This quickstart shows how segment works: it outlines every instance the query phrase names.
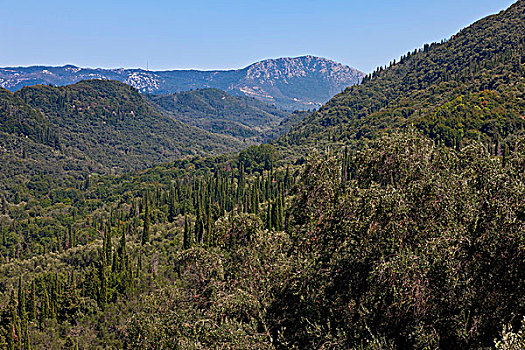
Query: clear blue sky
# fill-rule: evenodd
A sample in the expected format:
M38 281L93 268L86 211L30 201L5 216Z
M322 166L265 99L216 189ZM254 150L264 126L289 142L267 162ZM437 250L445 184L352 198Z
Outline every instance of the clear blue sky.
M171 0L150 1L122 0L0 0L0 66L54 65L73 64L80 66L112 68L121 67L146 67L147 61L151 70L174 69L231 69L243 67L260 59L310 54L329 58L367 72L427 42L438 41L451 35L478 19L506 8L515 0L346 0L263 0L259 1Z

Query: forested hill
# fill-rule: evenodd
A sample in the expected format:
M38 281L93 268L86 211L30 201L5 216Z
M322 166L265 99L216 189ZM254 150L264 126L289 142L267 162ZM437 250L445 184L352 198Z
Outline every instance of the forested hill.
M12 133L19 136L23 136L48 145L55 145L57 141L56 133L45 116L26 104L18 97L7 90L0 88L0 114L2 118L0 121L0 131L7 133Z
M284 145L309 146L344 143L375 138L380 134L413 125L425 134L435 139L442 140L448 145L462 144L468 139L478 139L493 145L509 139L523 129L525 104L525 1L520 0L504 12L483 19L466 28L445 42L433 44L409 53L387 67L381 67L365 78L362 84L347 89L333 98L317 112L310 115L296 128L282 139Z
M242 139L251 139L255 141L264 141L273 135L273 130L289 113L255 99L242 96L233 96L221 90L215 89L200 89L167 95L143 95L163 111L188 124L196 126L211 132L229 135Z
M55 125L48 116L28 105L18 96L7 90L0 88L0 192L24 182L32 175L43 173L47 174L52 178L56 178L68 172L73 172L86 174L94 171L98 172L105 168L89 159L86 154L77 149L66 149L60 137L60 126Z
M94 164L91 168L121 170L139 169L161 162L170 161L188 155L210 155L242 149L243 143L231 137L216 135L180 122L150 106L136 90L128 85L115 81L91 80L64 87L54 87L43 85L37 85L23 88L14 94L6 90L1 90L2 105L0 105L2 117L0 130L4 132L3 140L14 137L13 142L7 142L2 156L10 159L21 158L34 158L34 165L22 167L27 170L35 168L42 170L48 169L50 164L57 162L56 157L42 157L37 153L49 146L61 158L72 158ZM26 136L33 144L24 146ZM18 149L12 149L12 143L19 144ZM39 143L44 147L37 151ZM22 160L16 159L15 164ZM7 166L1 170L5 172Z
M32 86L13 93L0 89L0 349L18 350L65 349L337 349L384 350L405 349L525 349L525 138L521 133L524 114L524 1L519 1L507 11L478 22L444 43L430 45L369 76L362 85L346 90L277 142L281 148L269 144L253 145L237 153L207 157L186 157L137 171L108 174L108 168L131 169L189 153L208 154L246 144L187 125L158 110L132 87L113 81L85 81L68 87ZM303 111L285 118L278 129L285 130L304 119ZM185 96L193 98L217 91L198 91ZM285 152L304 156L293 163ZM55 174L69 174L61 181L56 181ZM177 102L170 96L166 108ZM5 185L18 178L17 186Z

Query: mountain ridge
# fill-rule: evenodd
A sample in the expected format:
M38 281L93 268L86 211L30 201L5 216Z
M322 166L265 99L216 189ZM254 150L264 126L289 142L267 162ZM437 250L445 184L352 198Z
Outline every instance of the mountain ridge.
M96 79L117 80L133 86L143 93L168 94L201 88L218 88L231 94L252 97L288 110L317 108L348 86L359 83L365 74L356 69L325 58L306 55L307 56L268 59L254 63L244 68L231 70L171 70L155 71L119 68L114 69L92 68L83 68L71 65L57 67L49 66L9 67L0 68L0 87L15 91L25 86L38 84L69 85L82 80Z

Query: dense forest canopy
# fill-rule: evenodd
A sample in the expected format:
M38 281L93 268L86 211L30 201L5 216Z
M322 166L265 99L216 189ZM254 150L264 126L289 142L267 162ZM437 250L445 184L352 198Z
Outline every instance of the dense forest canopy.
M2 162L0 197L0 347L10 349L432 349L521 349L525 347L525 141L523 134L525 111L525 1L520 0L506 11L477 22L443 43L428 45L367 76L361 85L349 88L314 113L297 112L282 121L276 131L292 130L270 144L240 146L240 139L211 133L187 125L154 106L174 109L179 97L193 101L189 105L195 114L209 102L195 100L209 94L226 97L216 90L144 99L132 88L117 82L86 81L67 87L34 86L12 93L0 89L0 155ZM209 140L197 150L191 147L196 140ZM242 151L217 155L231 146Z
M270 105L252 98L237 96L232 96L225 92L217 89L199 89L167 95L146 95L147 98L162 110L184 122L211 132L233 136L241 140L268 141L276 136L276 128L286 117L289 113Z

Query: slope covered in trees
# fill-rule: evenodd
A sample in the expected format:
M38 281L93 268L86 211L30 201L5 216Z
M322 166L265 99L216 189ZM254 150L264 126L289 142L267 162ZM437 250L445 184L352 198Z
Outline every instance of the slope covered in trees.
M68 347L91 348L279 348L478 348L491 345L506 325L518 327L525 312L524 246L524 148L522 143L506 157L495 157L477 141L457 151L410 132L380 139L366 151L352 152L342 148L324 156L316 156L304 166L275 167L280 157L271 146L257 146L235 157L185 160L132 175L97 176L46 192L24 189L19 198L3 202L0 220L2 237L0 274L2 309L0 341L11 348L29 341L35 349Z
M13 190L0 193L0 346L9 349L105 349L210 349L482 349L497 345L498 350L524 348L525 282L525 146L520 130L523 102L520 97L523 61L514 67L512 50L497 42L479 52L502 46L510 58L492 66L483 60L472 79L432 82L431 76L402 71L409 77L420 79L421 90L409 83L402 94L383 80L408 63L399 63L334 99L324 108L310 116L311 128L305 122L281 140L310 151L294 162L272 145L251 146L237 154L181 159L136 172L117 175L83 174L69 177L59 185L36 173ZM497 37L499 27L509 32L497 40L516 42L510 23L521 29L517 19L523 16L524 2L520 1L506 12L479 22L473 26L488 41L487 25ZM363 112L362 118L337 113L350 105L372 104L384 93L391 93L393 99L373 113ZM51 93L20 98L39 102L42 118L59 118ZM431 68L435 51L447 56L455 37L447 43L431 47L404 60L427 58ZM130 118L130 97L110 104L123 109L123 119ZM403 102L420 105L418 111L403 117ZM476 38L476 32L468 28L455 38L468 33L465 46ZM321 155L311 149L315 144L332 146ZM341 137L352 130L353 122L364 134ZM318 117L326 116L326 133L322 132ZM492 81L499 86L488 89L475 87ZM497 67L507 67L501 77ZM118 125L120 120L103 120Z
M109 168L132 169L140 169L159 162L172 160L187 155L199 154L203 155L237 150L241 147L238 141L233 139L211 134L178 122L149 106L134 88L119 82L98 80L91 80L64 87L35 86L23 88L15 93L17 97L45 114L58 130L63 147L79 150L94 160Z
M67 186L72 179L81 179L92 173L107 174L142 169L161 162L171 161L187 156L220 154L243 149L250 144L230 136L211 133L178 121L151 105L133 88L122 83L112 81L92 80L58 88L40 85L24 88L14 93L0 88L0 177L0 189L7 190L0 197L11 196L21 186L25 187L29 183L40 183L39 187Z
M55 131L45 116L26 104L18 97L7 90L0 88L0 132L9 133L19 136L30 138L35 141L54 147L58 146L58 139Z
M145 95L148 99L165 112L186 123L214 133L229 135L243 140L248 139L255 141L266 141L274 135L273 130L289 113L283 111L253 98L232 96L225 92L217 89L200 89L168 95Z
M383 133L413 125L426 134L451 146L464 143L468 139L478 139L493 146L510 141L513 135L521 132L524 126L525 88L525 2L520 0L505 11L478 21L442 43L429 45L403 56L398 62L392 62L389 67L381 67L364 79L362 84L347 89L342 93L336 96L318 111L306 118L302 124L283 138L283 144L299 147L358 141L365 142Z
M280 123L285 120L285 113L252 98L234 97L218 90L200 90L169 96L151 96L149 102L132 87L115 81L91 80L64 87L55 87L40 85L26 87L14 93L0 89L0 160L4 166L0 167L0 187L12 191L25 182L32 182L31 176L43 178L47 186L62 186L61 181L69 182L66 178L84 178L91 173L111 173L142 169L160 163L194 155L211 155L236 151L263 140L276 137L286 129ZM297 118L292 122L286 120L285 124L296 123Z
M95 171L102 171L104 168L92 161L79 150L68 150L64 148L59 136L60 127L55 126L46 115L28 105L19 97L4 89L0 89L0 181L1 197L9 196L7 190L15 191L18 184L24 183L29 178L34 175L47 174L50 179L58 180L68 173L89 173Z

